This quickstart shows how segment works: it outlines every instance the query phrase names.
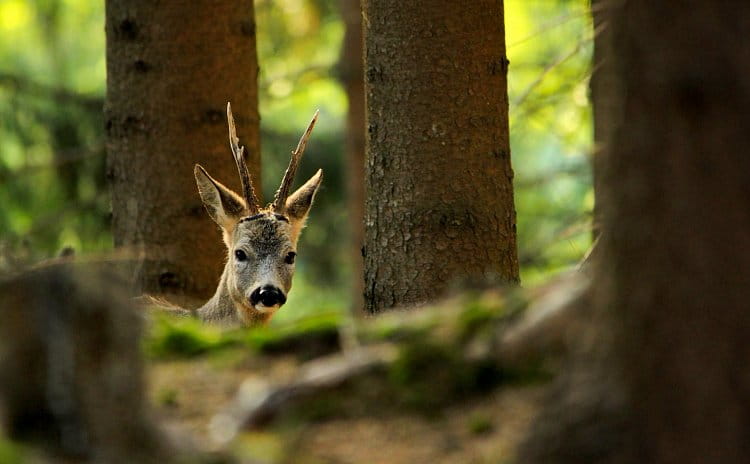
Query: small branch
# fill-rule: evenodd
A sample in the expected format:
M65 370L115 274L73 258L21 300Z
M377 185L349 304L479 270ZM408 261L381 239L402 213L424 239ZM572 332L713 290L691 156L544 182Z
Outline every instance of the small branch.
M532 188L541 186L562 176L580 176L586 174L590 171L590 166L587 164L580 163L582 164L573 164L544 172L528 178L522 179L518 179L515 183L515 188L518 189Z
M310 73L316 73L321 74L320 78L328 77L332 67L332 64L318 64L302 68L293 72L284 74L280 74L272 76L268 76L261 80L259 84L259 88L266 89L270 87L273 82L282 79L292 81L290 82L295 83L304 75Z
M514 103L513 108L519 108L533 91L540 85L550 72L577 54L582 48L584 44L592 41L592 38L588 38L578 42L572 50L566 54L562 55L556 60L546 66L537 78L534 80Z

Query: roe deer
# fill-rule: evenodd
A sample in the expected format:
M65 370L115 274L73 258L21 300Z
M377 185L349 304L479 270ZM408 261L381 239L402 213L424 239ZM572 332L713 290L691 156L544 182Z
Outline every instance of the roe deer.
M322 181L322 170L318 170L306 183L293 193L289 194L300 160L318 116L316 112L292 154L289 164L273 202L264 208L260 207L244 157L244 147L240 147L230 106L228 102L227 109L230 146L239 172L242 189L241 197L211 177L204 168L196 164L194 171L200 196L209 215L220 227L228 250L227 261L215 294L206 304L197 310L198 317L203 320L226 324L259 325L269 320L276 310L284 304L292 284L297 242L315 195Z

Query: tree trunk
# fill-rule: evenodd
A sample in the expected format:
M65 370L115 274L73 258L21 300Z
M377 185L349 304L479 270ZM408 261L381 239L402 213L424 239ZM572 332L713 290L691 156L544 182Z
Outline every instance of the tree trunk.
M346 91L348 103L346 134L346 153L348 196L348 207L350 230L350 255L352 263L351 307L353 314L361 314L364 306L363 291L364 290L362 248L364 241L364 200L365 196L364 179L365 129L364 87L362 46L362 26L360 4L358 0L340 0L341 13L346 27L338 66L339 78Z
M241 140L247 147L248 163L256 182L260 186L259 117L257 103L257 63L254 12L252 0L167 2L108 0L106 6L107 59L108 86L105 112L109 175L112 187L113 226L115 245L119 247L145 247L145 256L136 273L136 282L143 292L168 296L183 304L192 304L212 296L223 266L225 251L219 234L201 205L193 174L193 165L199 162L216 178L234 187L239 184L229 148L225 110L227 100L232 102Z
M133 308L122 278L107 263L74 265L61 260L21 274L0 279L0 353L0 424L5 434L15 440L32 443L55 455L54 462L164 463L176 453L165 441L152 422L144 392L144 371L140 343L142 317Z
M613 52L610 18L613 11L613 2L609 0L592 0L591 5L594 28L594 43L590 87L592 106L594 137L593 170L595 200L593 224L593 238L596 239L599 235L604 208L606 188L602 186L603 178L602 171L606 160L612 135L620 123L621 105L618 100L619 92L615 89L618 84L614 61L616 57Z
M366 309L372 313L396 306L419 304L439 296L454 280L494 277L506 282L518 282L518 266L508 128L507 73L502 0L484 0L473 2L403 2L395 0L364 0L364 21L367 119L365 291Z
M750 463L750 374L746 365L750 355L750 276L750 158L746 152L750 144L750 49L747 45L747 26L750 22L750 2L659 2L629 0L613 19L613 39L622 86L623 123L610 144L604 184L611 209L604 217L602 240L604 265L597 277L598 303L612 315L617 336L616 350L637 425L631 462L668 463Z

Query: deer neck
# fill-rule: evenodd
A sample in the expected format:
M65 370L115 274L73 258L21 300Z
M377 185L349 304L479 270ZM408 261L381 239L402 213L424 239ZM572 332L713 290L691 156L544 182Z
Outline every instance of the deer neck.
M228 285L231 260L225 266L221 276L219 284L215 293L204 305L197 310L198 317L202 320L228 326L244 325L249 326L259 326L265 324L270 318L271 314L264 314L244 307L233 299Z

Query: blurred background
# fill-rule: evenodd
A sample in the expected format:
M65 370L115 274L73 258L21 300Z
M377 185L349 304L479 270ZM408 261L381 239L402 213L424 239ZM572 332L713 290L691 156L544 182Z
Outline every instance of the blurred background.
M78 254L105 253L112 249L109 191L106 179L102 109L106 90L104 2L87 0L0 0L0 271L55 256L65 247L73 247ZM592 29L588 0L505 0L505 19L509 74L510 122L522 284L529 286L579 261L590 246L593 199L590 162L592 134L588 81L591 71ZM300 260L289 304L295 311L281 311L274 321L300 317L312 311L341 313L349 307L352 267L348 245L349 232L344 146L348 101L340 80L340 58L345 29L339 0L256 0L260 106L265 197L270 199L293 147L315 108L321 109L321 121L307 152L303 175L321 166L327 176L300 246Z

